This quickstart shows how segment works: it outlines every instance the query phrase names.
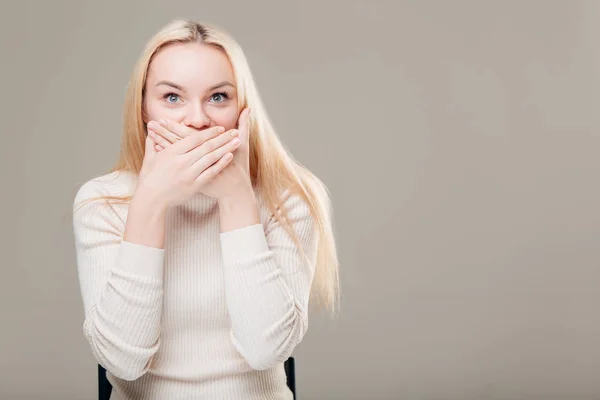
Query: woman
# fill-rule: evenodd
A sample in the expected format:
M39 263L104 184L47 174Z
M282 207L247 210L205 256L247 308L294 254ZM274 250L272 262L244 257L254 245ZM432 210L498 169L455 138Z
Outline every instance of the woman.
M338 265L327 190L319 180L285 151L268 119L256 89L245 56L237 43L222 30L190 21L172 21L151 39L133 71L126 98L121 153L117 164L109 173L82 184L74 200L74 230L78 269L85 314L83 329L96 361L104 367L113 386L112 399L290 399L283 364L306 333L309 298L334 311L338 300Z

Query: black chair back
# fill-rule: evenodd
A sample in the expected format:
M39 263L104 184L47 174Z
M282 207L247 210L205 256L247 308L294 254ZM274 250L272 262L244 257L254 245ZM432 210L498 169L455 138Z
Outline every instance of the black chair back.
M99 393L98 400L109 400L112 390L112 385L108 380L106 376L106 370L100 365L98 365L98 389ZM297 400L296 393L295 370L295 361L293 357L289 357L284 363L284 367L287 380L287 385L292 392L294 400Z

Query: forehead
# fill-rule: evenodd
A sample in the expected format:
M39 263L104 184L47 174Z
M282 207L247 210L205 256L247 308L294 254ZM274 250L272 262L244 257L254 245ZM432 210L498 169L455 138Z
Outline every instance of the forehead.
M163 80L168 80L181 85L191 90L201 90L223 81L229 81L235 85L233 71L230 63L223 51L212 46L195 43L178 43L167 45L156 53L148 69L148 85Z

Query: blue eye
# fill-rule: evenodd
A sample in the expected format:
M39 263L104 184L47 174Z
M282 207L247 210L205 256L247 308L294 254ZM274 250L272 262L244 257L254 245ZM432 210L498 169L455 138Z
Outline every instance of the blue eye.
M229 98L228 94L225 92L217 92L219 93L215 93L211 96L211 100L215 100L215 102L219 103L223 102ZM222 98L220 101L217 99L215 99L216 96L220 96Z
M173 104L174 104L178 101L176 100L173 102L169 101L169 99L178 98L180 97L177 94L173 93L168 93L163 96L163 99L166 99L168 103Z

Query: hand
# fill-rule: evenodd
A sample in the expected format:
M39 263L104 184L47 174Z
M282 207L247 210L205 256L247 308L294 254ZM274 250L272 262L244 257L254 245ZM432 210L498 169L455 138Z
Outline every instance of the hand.
M242 191L246 193L251 189L251 184L249 162L249 114L250 110L247 108L241 112L238 122L238 128L229 131L224 134L239 135L240 144L233 154L233 159L229 166L219 171L218 175L202 188L202 193L214 198L221 199L231 197ZM181 140L198 131L181 124L166 120L164 120L159 123L152 121L148 123L148 127L150 136L154 142L156 151L163 152L176 145Z
M168 148L158 152L155 147L155 143L150 133L147 137L144 158L136 191L140 190L149 198L167 207L180 204L184 202L195 194L204 192L215 178L233 159L233 153L241 143L229 132L225 133L223 127L215 127L200 131L196 131L184 138L178 140Z
M238 149L234 154L232 165L236 165L243 169L248 175L250 178L250 151L249 147L250 125L249 126L250 108L245 108L240 115L238 121L238 127L240 139L241 143Z

